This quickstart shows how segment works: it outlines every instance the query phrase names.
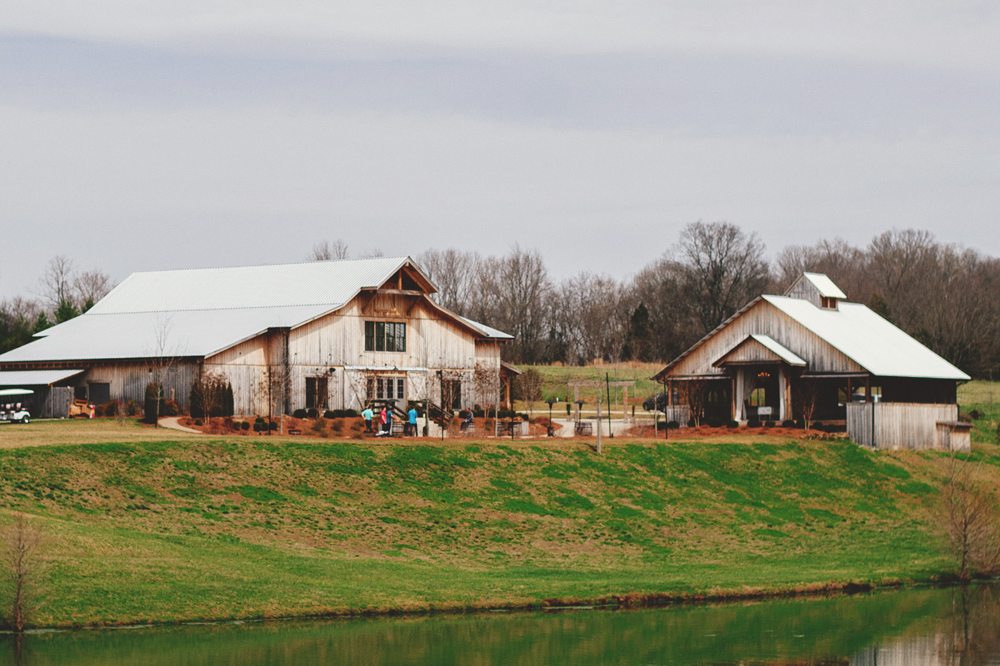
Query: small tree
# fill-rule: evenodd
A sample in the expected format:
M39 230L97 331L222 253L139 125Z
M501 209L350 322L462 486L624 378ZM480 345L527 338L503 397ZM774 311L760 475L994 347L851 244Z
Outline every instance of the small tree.
M526 403L528 408L529 416L533 415L533 411L534 403L542 399L542 377L540 373L532 367L529 367L516 379L515 384L520 399Z
M8 605L10 616L10 624L15 631L20 632L30 623L33 613L39 608L44 574L44 561L43 552L46 541L44 531L36 524L31 523L24 514L17 513L12 524L3 531L3 567L5 576L9 583L9 594Z
M953 450L950 463L948 494L946 500L946 516L952 551L959 563L959 578L963 581L969 581L973 573L994 577L1000 571L1000 528L994 499L975 486L972 475L979 466L973 467L967 460L958 461Z
M704 412L706 393L706 381L697 379L681 381L683 400L688 404L692 418L696 426L700 425L703 418Z
M794 390L793 402L795 409L802 417L805 429L809 430L815 410L819 393L818 388L813 382L802 380L797 385Z

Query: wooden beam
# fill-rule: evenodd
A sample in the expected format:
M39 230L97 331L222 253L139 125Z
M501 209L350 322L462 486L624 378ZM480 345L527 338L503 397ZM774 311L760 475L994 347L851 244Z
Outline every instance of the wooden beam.
M395 289L383 289L381 288L375 293L380 294L396 295L415 296L422 296L426 294L419 290Z

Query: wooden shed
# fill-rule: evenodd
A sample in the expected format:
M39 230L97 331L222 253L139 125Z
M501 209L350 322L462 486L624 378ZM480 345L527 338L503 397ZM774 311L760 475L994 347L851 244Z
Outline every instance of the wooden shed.
M798 419L844 424L853 441L880 448L930 448L940 446L937 423L957 421L956 389L970 377L861 303L849 303L841 290L824 274L803 273L782 296L763 295L755 299L660 371L654 378L666 385L669 403L686 403L700 420L779 421Z
M429 401L442 406L466 407L499 403L511 372L501 365L501 348L512 336L451 312L434 301L435 286L409 257L134 273L84 315L39 333L35 341L0 356L0 371L70 370L60 383L73 388L77 396L98 403L113 399L142 401L146 384L155 379L163 384L168 396L187 406L193 381L209 373L223 378L233 386L236 414L267 414L276 403L284 410L352 408L358 410L371 399L391 400L403 409L408 401Z

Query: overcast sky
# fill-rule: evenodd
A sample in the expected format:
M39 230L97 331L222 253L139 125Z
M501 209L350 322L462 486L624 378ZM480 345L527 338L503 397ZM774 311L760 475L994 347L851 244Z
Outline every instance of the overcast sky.
M50 2L0 2L0 298L31 292L50 257L65 253L82 269L103 269L118 281L138 270L300 261L317 241L341 238L357 253L377 248L389 255L415 254L434 246L503 253L514 243L540 249L557 279L584 270L626 277L671 247L687 222L727 220L759 234L773 255L784 246L839 236L861 245L885 229L914 227L997 256L1000 248L1000 4L983 2L727 2L611 1L523 2L336 0L329 2L217 0Z

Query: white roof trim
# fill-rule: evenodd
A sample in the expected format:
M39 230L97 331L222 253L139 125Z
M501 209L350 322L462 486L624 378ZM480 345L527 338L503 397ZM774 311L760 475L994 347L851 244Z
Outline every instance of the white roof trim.
M797 366L803 366L807 365L806 361L767 335L754 334L749 336L780 357L790 365Z
M802 277L809 281L817 290L822 297L842 299L847 299L846 295L826 274L816 273L804 272Z

